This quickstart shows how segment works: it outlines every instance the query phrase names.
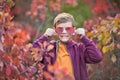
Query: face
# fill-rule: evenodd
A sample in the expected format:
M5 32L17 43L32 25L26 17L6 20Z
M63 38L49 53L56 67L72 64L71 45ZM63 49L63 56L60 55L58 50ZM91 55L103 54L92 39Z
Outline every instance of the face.
M67 22L65 23L61 23L57 25L56 26L55 30L58 35L60 41L65 43L69 41L71 39L72 35L74 32L74 28L72 24L72 22Z

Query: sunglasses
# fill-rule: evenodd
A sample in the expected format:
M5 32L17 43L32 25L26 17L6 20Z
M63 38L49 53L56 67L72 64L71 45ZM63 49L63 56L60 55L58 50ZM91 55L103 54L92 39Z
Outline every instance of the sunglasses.
M65 27L67 28L60 27L56 27L55 29L56 33L61 34L65 28L66 32L67 30L67 33L71 34L74 33L74 27Z

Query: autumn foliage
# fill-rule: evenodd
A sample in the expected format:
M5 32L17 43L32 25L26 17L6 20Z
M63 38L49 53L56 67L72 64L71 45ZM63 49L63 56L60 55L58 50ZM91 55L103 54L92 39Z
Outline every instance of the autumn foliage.
M50 51L53 47L46 42L40 43L38 44L43 47L40 49L36 48L32 48L32 39L35 35L36 34L36 30L30 25L26 23L20 23L13 20L14 18L14 14L13 16L11 10L15 5L15 3L11 0L1 0L0 3L0 80L14 80L12 79L19 80L43 80L43 74L46 78L56 80L72 80L72 78L71 77L67 75L66 70L65 68L59 68L59 65L54 66L49 66L49 71L54 72L56 76L52 77L49 73L45 72L42 70L44 66L41 62L42 60L43 54L47 53L46 52L46 51ZM89 76L91 80L119 80L120 78L120 27L120 14L115 15L117 16L111 17L109 16L105 18L101 18L101 17L96 18L85 21L83 25L84 27L87 31L86 33L89 38L94 40L101 51L102 52L104 57L103 61L99 64L95 66L92 65L88 65L88 71L90 74ZM54 12L59 12L61 8L61 4L69 4L73 6L77 5L77 0L67 0L63 1L59 0L32 0L30 11L26 12L26 15L30 16L31 18L37 20L35 21L44 20L46 17L46 13L49 8ZM101 11L108 11L108 5L106 5L106 0L104 4L100 4L102 0L96 0L97 4L95 5L98 7L92 7L93 11L96 15L100 13L101 14L100 10ZM103 5L102 8L99 6ZM53 56L51 52L50 54L52 56Z
M38 22L42 20L44 20L48 17L47 16L46 14L48 13L48 11L53 14L60 12L60 11L62 7L62 5L69 5L76 6L77 4L77 0L63 0L65 1L59 0L32 0L30 7L30 10L26 12L26 15L32 17L30 18L35 19L36 22Z
M32 64L31 58L29 53L29 49L31 46L31 44L27 44L30 42L31 38L34 34L32 34L30 33L35 31L34 30L30 25L24 24L20 24L17 22L12 21L13 17L13 15L11 13L11 9L14 5L14 2L11 0L4 0L0 1L0 79L3 80L7 79L8 80L16 79L23 80L28 78L25 78L29 76L29 74L27 74L27 73L23 75L24 71L28 69L29 65ZM29 28L29 29L26 28L30 27Z
M58 75L61 75L61 79L65 79L66 78L70 80L69 75L67 78L66 72L62 71L66 69L61 69L61 71L58 71L60 72L56 74L56 77L51 76L49 73L45 72L43 74L43 69L44 65L39 61L42 61L43 54L44 52L44 54L52 48L52 45L48 46L47 47L47 42L41 43L39 45L44 47L40 48L42 49L32 48L31 39L36 33L35 33L36 31L33 27L28 24L22 23L21 24L18 22L13 21L14 16L11 13L11 9L13 8L14 4L15 3L11 0L2 0L0 3L0 80L13 80L11 79L20 80L43 80L43 75L47 78L51 79L55 79L57 80L59 79ZM52 71L54 68L53 69L52 66L48 69ZM57 72L58 68L55 67L55 71Z
M120 75L119 76L120 68L120 56L119 58L120 54L120 14L116 14L116 16L115 17L111 17L109 16L103 19L99 17L100 18L91 19L87 21L84 22L84 27L87 31L87 36L91 38L91 39L95 41L98 47L101 51L102 52L104 57L103 62L95 67L93 66L89 66L89 70L90 68L90 67L94 68L94 70L92 69L91 68L90 72L93 71L91 75L92 75L91 78L93 80L97 79L102 80L104 79L105 80L109 79L118 80L120 79L119 77ZM99 73L94 73L97 72ZM99 78L98 76L99 74Z
M90 6L92 13L96 16L100 16L105 17L109 15L110 16L115 16L115 14L120 12L120 10L119 6L120 2L117 0L83 0Z

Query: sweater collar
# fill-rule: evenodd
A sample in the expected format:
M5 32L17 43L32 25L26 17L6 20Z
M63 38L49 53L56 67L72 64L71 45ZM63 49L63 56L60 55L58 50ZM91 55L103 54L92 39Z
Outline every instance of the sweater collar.
M75 41L71 40L66 43L65 44L67 48L68 48L74 45L75 43ZM60 41L58 39L57 44L57 46Z

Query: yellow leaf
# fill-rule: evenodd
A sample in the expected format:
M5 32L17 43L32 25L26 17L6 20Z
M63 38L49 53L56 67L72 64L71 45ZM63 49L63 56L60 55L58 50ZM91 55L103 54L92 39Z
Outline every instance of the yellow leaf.
M102 43L100 41L98 44L97 42L97 47L100 49L102 49Z
M119 19L116 19L113 24L116 28L117 27L119 23Z
M26 48L27 49L28 49L32 47L33 45L30 43L29 43L25 46Z
M91 32L87 32L86 35L90 37L91 35L92 37L92 33Z
M117 29L119 29L117 27L113 27L113 29L112 29L114 33L117 33Z
M32 49L32 54L35 53L37 53L39 50L39 48L32 48L31 51Z
M107 30L106 29L106 27L104 26L100 26L102 27L98 30L103 31Z
M95 28L100 29L101 27L101 25L97 25L97 27Z
M102 20L100 24L103 25L105 25L109 23L107 20Z
M49 51L53 49L55 47L52 45L50 45L47 47L47 51Z
M102 48L102 52L105 53L109 51L109 46L105 46Z
M111 58L112 62L115 63L116 61L117 60L115 55L113 54Z
M105 45L109 43L111 41L111 37L106 37L102 40L102 44Z
M101 34L97 36L98 40L100 41L104 39L104 36L101 32Z

